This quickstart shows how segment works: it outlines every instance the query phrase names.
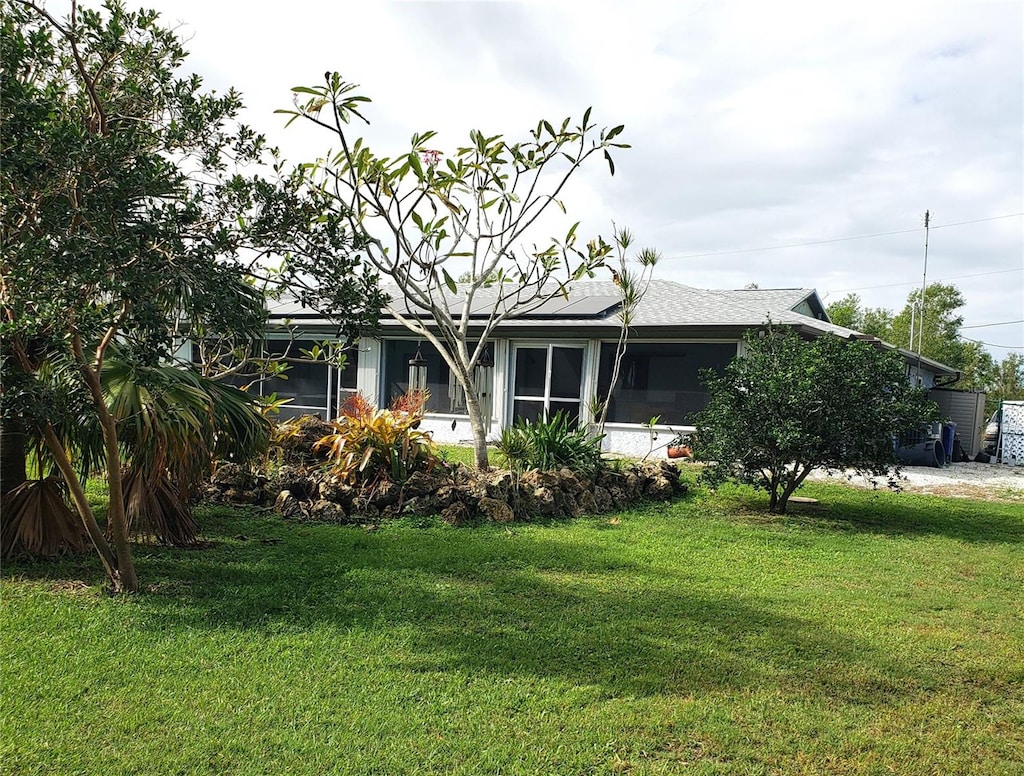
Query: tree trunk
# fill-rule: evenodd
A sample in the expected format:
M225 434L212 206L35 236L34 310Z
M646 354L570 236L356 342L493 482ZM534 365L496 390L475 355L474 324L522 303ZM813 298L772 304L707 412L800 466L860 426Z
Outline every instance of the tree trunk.
M0 498L27 480L26 465L26 454L25 445L26 439L22 425L17 419L10 417L0 418Z
M789 498L803 482L812 470L812 468L808 467L791 479L785 488L779 500L779 514L786 514L788 502Z
M477 468L483 472L489 469L489 457L486 438L487 432L478 397L476 393L475 381L469 381L471 386L463 386L466 393L466 401L473 438L475 463Z
M78 476L63 446L57 437L51 425L47 424L43 429L44 441L48 448L64 478L83 523L99 555L114 592L121 592L121 577L118 570L117 560L96 520Z
M120 458L118 447L116 424L100 394L97 400L96 393L99 389L98 377L91 369L87 377L90 382L90 388L95 381L94 402L103 432L109 495L107 522L116 555L121 587L126 592L138 592L138 582L131 553L124 502Z
M116 424L115 420L104 400L99 375L103 345L98 350L97 365L94 370L85 361L80 342L76 336L73 341L73 347L80 371L87 383L102 430L105 452L109 497L107 522L117 560L117 568L121 589L128 592L138 592L138 582L131 553L125 510Z
M777 473L773 471L770 478L769 490L770 494L769 509L769 513L784 513L785 507L784 501L780 506L779 489L779 477Z

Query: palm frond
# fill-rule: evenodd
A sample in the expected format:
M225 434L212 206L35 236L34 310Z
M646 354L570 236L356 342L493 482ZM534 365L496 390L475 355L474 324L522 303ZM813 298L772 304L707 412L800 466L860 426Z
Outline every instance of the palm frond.
M162 544L177 547L192 547L197 543L198 526L186 502L178 488L174 486L163 472L129 470L123 478L123 490L126 516L130 532L136 536L148 536Z
M2 529L0 533L0 546L4 557L26 554L36 557L49 557L71 552L83 552L86 547L86 539L79 518L66 504L59 481L55 477L37 480L28 480L7 494L0 503L2 515Z

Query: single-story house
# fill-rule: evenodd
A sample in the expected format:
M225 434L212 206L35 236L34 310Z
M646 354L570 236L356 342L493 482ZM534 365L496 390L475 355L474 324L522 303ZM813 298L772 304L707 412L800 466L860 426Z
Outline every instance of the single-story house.
M830 334L848 338L869 338L863 334L832 324L816 291L807 289L704 290L665 280L653 280L636 313L610 405L604 445L607 450L640 456L662 446L674 432L692 430L694 416L709 400L697 373L704 368L720 370L741 351L743 332L767 323L790 327L808 338ZM567 298L559 297L533 311L505 321L492 332L488 352L493 366L479 367L477 378L492 434L520 417L531 419L561 409L586 422L591 419L590 400L607 394L620 324L617 314L622 298L612 281L581 281L573 284ZM293 364L286 380L272 379L261 384L261 391L292 399L282 416L311 413L331 418L346 396L358 391L381 407L408 388L409 363L419 354L425 362L430 399L423 425L441 443L469 442L471 434L463 393L442 358L428 342L414 336L395 319L384 317L377 336L360 338L342 372L323 363ZM268 352L280 351L287 338L285 322L300 333L292 348L307 348L333 336L336 330L328 320L294 302L281 302L271 309L267 340ZM904 350L909 379L927 387L955 380L956 370ZM492 291L482 289L471 313L489 311Z

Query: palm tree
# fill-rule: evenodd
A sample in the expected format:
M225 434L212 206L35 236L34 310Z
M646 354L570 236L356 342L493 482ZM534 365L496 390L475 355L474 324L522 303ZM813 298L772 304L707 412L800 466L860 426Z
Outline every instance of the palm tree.
M207 379L191 369L172 366L135 366L114 359L104 371L104 392L112 413L117 420L126 463L124 495L127 520L132 534L146 534L165 544L184 547L195 543L197 528L189 507L198 485L208 476L214 460L228 458L242 463L265 453L269 442L270 422L257 410L258 400L241 390Z
M132 363L115 352L104 364L101 379L106 404L117 423L121 458L126 473L123 494L126 515L132 534L150 536L167 545L186 546L196 543L197 526L190 510L191 499L217 457L243 462L265 453L269 441L270 423L259 411L259 399L237 389L205 378L190 368L166 365L145 366ZM58 467L67 479L71 462L82 483L104 465L102 432L93 414L75 411L76 401L62 363L55 358L40 374L53 389L49 395L61 398L60 422L48 421L44 427L25 425L28 438L51 434L69 454L61 469L45 453L52 445L36 444L38 478L3 497L3 553L53 554L81 548L83 523L100 553L111 552L87 505L78 504L81 519L75 531L68 528L66 515L53 505L62 500L59 479L45 475Z

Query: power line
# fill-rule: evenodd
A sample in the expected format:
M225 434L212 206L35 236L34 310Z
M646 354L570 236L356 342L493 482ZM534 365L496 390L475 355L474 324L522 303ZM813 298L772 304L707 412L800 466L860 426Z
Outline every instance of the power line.
M835 293L840 293L864 290L872 290L882 288L891 288L899 286L903 286L916 285L916 281L906 281L908 282L893 283L864 287L841 289L833 291L827 291L825 297ZM1024 266L1015 268L1002 270L941 278L935 282L963 279L1024 271Z
M1024 351L1024 347L1013 345L1003 345L992 343L988 343L984 341L972 339L961 335L957 335L962 339L966 341L975 343L983 346L1011 350L1019 350Z
M970 326L961 326L960 329L969 329L990 327L1023 323L1024 323L1024 319L1019 320L994 323L972 325Z
M680 260L716 256L732 255L819 245L842 242L913 233L921 231L924 227L870 234L827 239L797 243L723 251L719 251L666 257L662 257L662 261ZM930 227L934 229L948 228L1015 217L1024 216L1024 212L979 219L975 219Z
M933 229L939 229L984 222L991 221L1020 216L1024 215L1024 213L1013 213L993 217L956 222L934 226L930 227Z

